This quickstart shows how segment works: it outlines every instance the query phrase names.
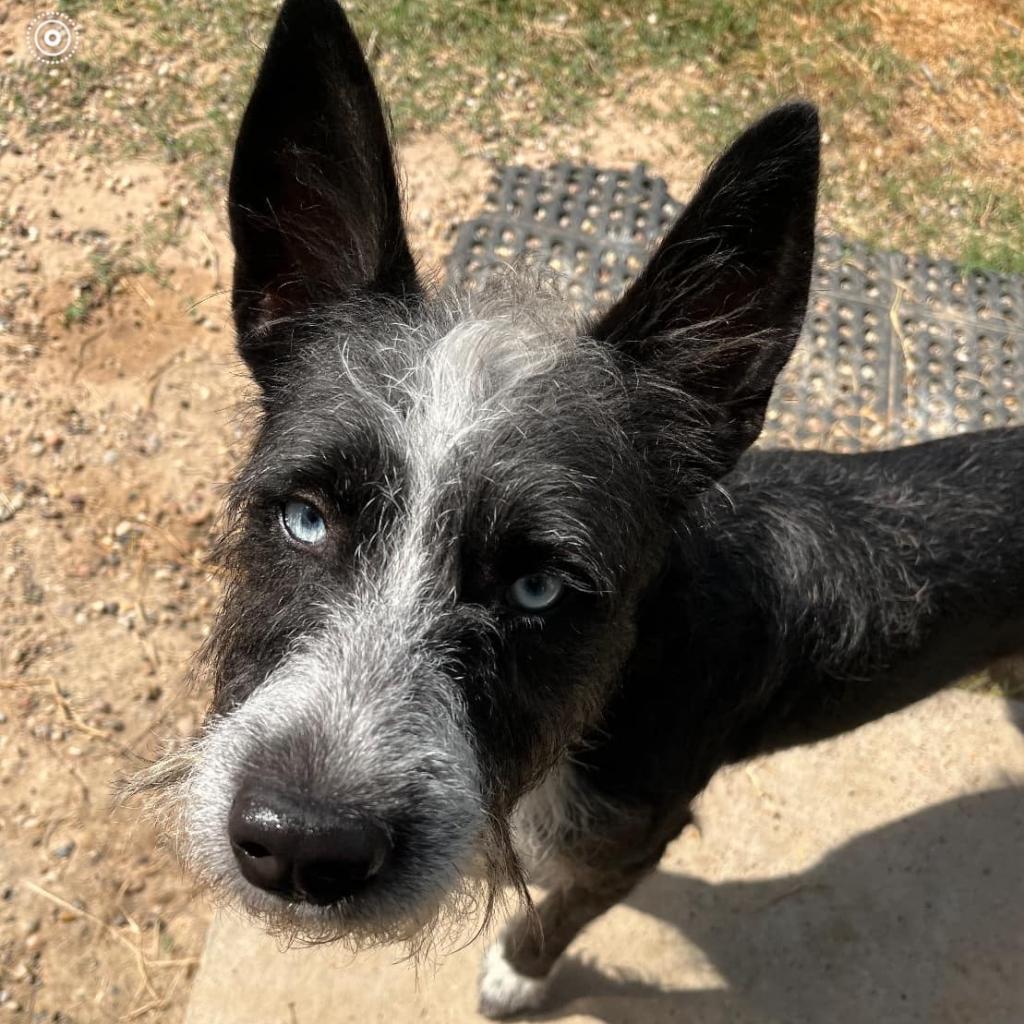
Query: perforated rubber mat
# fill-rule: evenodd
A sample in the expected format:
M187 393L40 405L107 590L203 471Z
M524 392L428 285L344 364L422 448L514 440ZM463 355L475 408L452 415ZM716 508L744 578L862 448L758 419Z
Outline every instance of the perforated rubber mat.
M874 250L827 235L818 239L812 296L801 339L775 390L760 443L765 445L851 451L892 446L964 431L1024 422L1024 278L962 269L946 261ZM681 211L662 179L648 175L642 164L628 172L562 164L545 171L510 166L499 172L482 214L461 226L448 266L451 277L478 286L495 266L524 256L554 270L569 300L584 314L609 305L642 267L653 245Z

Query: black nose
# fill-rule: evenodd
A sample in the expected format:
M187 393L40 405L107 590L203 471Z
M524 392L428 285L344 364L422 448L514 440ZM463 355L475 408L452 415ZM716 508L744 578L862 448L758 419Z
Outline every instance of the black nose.
M229 835L234 854L244 877L253 885L288 898L323 906L335 903L358 892L381 870L391 851L390 838L382 827L362 816L289 798L247 784L236 796L229 817Z

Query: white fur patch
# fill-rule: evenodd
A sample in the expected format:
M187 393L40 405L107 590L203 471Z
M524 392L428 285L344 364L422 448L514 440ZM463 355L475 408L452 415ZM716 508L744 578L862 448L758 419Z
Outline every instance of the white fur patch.
M534 978L523 975L516 971L505 957L501 943L497 942L490 947L484 957L480 979L479 1011L489 1019L499 1019L529 1010L541 1009L547 994L549 977Z
M521 382L554 368L562 350L552 339L527 333L504 321L472 320L457 325L430 348L419 365L413 367L402 385L410 401L408 412L395 429L407 456L410 500L400 531L392 541L382 593L410 625L418 625L424 600L437 573L438 551L430 544L431 527L445 510L445 492L452 484L451 456L461 448L472 450L481 437L515 414L515 392Z
M630 810L615 804L587 787L570 761L563 758L540 783L521 798L513 814L513 839L516 850L527 869L530 883L554 888L572 876L572 863L563 859L562 850L571 849L579 838L596 831L600 834L603 822L620 822L629 818Z

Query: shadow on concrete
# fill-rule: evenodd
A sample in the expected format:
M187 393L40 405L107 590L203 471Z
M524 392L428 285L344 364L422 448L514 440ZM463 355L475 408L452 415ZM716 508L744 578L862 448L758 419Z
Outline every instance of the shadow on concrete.
M1024 734L1024 700L1006 700L1007 719Z
M584 1012L610 1024L805 1024L901 1024L905 1022L1011 1024L1024 1023L1024 788L1012 787L953 799L859 837L834 850L808 872L768 880L712 885L690 877L658 872L628 900L632 907L672 924L701 950L725 980L725 988L699 991L669 990L639 977L612 977L577 959L566 963L552 985L553 1011L533 1019L553 1020L572 1012Z

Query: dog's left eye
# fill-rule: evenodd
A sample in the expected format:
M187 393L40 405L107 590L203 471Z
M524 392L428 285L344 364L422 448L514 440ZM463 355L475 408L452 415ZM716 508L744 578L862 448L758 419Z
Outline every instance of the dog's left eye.
M509 590L509 600L515 606L523 610L533 612L544 611L552 607L562 595L566 585L557 577L545 574L533 574L519 578L513 583Z
M281 518L285 529L292 538L305 545L318 545L326 539L327 527L323 516L312 504L299 500L293 499L284 503L281 510Z

